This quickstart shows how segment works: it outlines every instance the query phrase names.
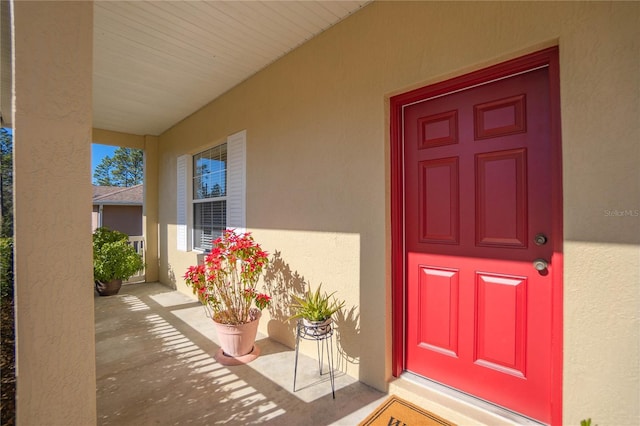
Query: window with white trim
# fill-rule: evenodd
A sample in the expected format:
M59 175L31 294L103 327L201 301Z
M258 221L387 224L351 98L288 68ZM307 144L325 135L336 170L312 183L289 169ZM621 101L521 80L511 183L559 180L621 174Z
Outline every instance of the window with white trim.
M194 155L192 167L193 175L192 183L193 221L193 250L206 251L212 249L212 243L217 237L221 236L226 228L227 162L227 144L225 143Z
M183 251L193 250L206 251L211 249L213 241L227 229L232 228L243 233L245 226L245 194L246 132L242 131L228 137L226 142L192 155L184 155L177 158L177 213L176 217L177 233L177 249Z

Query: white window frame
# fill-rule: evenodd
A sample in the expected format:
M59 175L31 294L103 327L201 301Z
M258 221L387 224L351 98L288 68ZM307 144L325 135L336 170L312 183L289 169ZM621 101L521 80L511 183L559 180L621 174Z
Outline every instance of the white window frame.
M226 230L227 220L227 211L226 207L228 198L228 186L229 164L227 152L228 144L225 142L209 148L194 155L191 162L192 166L191 182L192 194L191 204L192 212L190 216L192 220L191 234L192 248L195 251L206 251L214 240ZM201 198L197 196L199 190L204 189L196 185L196 178L204 178L204 174L197 170L197 157L204 155L209 156L209 151L213 151L212 154L215 160L220 159L220 148L224 147L224 195L212 196L205 198ZM195 214L200 206L201 209L206 203L206 209L211 209L210 214L210 219L214 223L201 222L202 218ZM214 230L212 235L208 237L212 240L205 242L204 238L207 233L203 230L215 224L224 226L220 229ZM219 203L224 203L224 211L221 211ZM216 216L223 214L223 218ZM211 169L208 173L213 173Z
M226 229L234 229L240 233L246 231L246 130L227 136L227 168L226 197L220 197L219 200L226 198ZM202 252L193 248L193 187L193 175L192 154L188 154L177 157L177 194L176 235L178 251L191 251Z

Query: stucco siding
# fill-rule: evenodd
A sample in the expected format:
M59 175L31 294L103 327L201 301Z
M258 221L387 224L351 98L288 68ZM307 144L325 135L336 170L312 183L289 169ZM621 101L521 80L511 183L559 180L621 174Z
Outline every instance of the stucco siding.
M16 425L91 425L96 423L96 386L91 233L91 188L90 184L92 91L92 2L12 2L14 85L13 89L14 171L16 363Z
M282 285L304 281L337 293L345 301L349 316L342 319L339 352L346 372L382 390L391 376L391 335L388 98L393 95L551 46L559 45L562 126L565 259L564 280L564 310L563 423L572 425L589 416L601 426L635 424L640 420L638 401L640 394L638 321L640 269L640 210L639 78L640 3L522 2L375 2L278 61L158 137L160 280L188 293L181 278L188 265L196 263L196 253L176 251L176 158L224 141L229 134L247 130L247 226L268 251L278 257ZM291 345L291 326L280 321L284 307L276 305L261 323L261 330ZM612 215L613 210L630 212L621 216Z

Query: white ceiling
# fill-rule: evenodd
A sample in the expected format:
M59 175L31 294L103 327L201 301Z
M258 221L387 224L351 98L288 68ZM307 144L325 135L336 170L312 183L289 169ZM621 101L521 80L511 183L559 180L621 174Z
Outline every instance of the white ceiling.
M295 48L364 6L372 0L358 1L155 1L94 1L94 30L93 127L135 134L158 135L170 127Z

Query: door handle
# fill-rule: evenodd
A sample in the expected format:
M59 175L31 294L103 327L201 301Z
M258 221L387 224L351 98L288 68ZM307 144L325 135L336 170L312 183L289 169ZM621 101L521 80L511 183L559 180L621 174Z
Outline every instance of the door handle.
M539 271L545 271L548 267L548 261L544 259L540 258L533 260L533 265L536 270Z

